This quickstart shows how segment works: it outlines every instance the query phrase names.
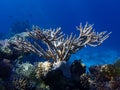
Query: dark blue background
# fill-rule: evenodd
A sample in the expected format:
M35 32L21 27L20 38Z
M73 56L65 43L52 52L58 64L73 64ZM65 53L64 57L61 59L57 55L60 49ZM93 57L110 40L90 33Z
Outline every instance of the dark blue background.
M120 0L0 0L0 32L7 34L9 31L11 24L17 20L27 20L29 21L31 25L38 25L43 28L48 28L52 27L55 28L60 26L64 32L68 34L71 32L78 33L75 28L75 26L79 25L80 21L81 22L85 25L86 21L90 23L90 24L94 24L95 30L98 31L102 31L106 30L108 31L112 31L112 34L111 34L109 39L105 41L102 47L111 48L118 50L120 50L120 7Z

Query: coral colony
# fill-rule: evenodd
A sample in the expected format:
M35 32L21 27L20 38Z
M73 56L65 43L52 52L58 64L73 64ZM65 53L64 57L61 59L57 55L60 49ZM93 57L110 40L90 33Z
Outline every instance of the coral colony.
M62 29L60 28L54 29L42 30L37 26L33 26L33 27L32 31L28 33L30 37L31 37L36 40L42 41L46 47L45 49L40 46L37 42L32 43L25 40L21 40L23 39L19 37L14 44L16 45L16 49L20 50L24 50L24 52L33 52L49 61L49 60L53 60L53 62L66 61L68 61L71 54L76 52L87 45L94 47L95 47L101 44L105 40L108 38L110 33L106 34L106 31L99 33L94 31L93 29L93 25L86 24L83 28L81 23L79 27L77 27L77 30L79 30L79 36L73 35L71 32L71 35L65 37L65 33L64 35L63 32L59 31Z
M105 31L99 33L94 31L93 25L86 23L84 27L83 27L81 23L78 27L76 27L79 32L79 34L74 36L71 32L70 36L66 35L62 32L61 33L61 28L51 29L43 29L43 31L40 27L36 26L32 26L32 30L28 30L28 32L23 32L19 34L17 34L9 39L1 40L0 43L0 90L8 90L6 89L13 90L119 90L120 88L120 72L117 71L120 70L120 63L119 59L116 63L112 64L93 66L89 67L89 71L90 72L86 73L86 65L82 64L81 60L74 60L74 61L71 65L69 64L68 63L70 56L86 46L87 45L94 47L101 45L109 36L111 32L108 33ZM31 55L38 55L38 56L40 60L36 62L35 63L35 64L28 62L29 60L27 59L32 59L34 60L36 58L30 58L24 58ZM25 63L20 60L25 60Z

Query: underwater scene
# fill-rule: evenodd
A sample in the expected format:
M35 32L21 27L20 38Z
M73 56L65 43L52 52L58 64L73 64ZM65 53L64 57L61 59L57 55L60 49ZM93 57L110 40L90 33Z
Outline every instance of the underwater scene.
M0 0L0 90L120 90L120 0Z

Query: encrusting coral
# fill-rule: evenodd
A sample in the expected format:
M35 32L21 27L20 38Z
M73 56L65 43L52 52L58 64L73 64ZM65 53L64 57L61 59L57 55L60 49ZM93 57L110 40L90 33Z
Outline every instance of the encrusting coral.
M101 44L105 40L108 38L111 33L111 32L106 34L106 31L104 31L99 33L94 31L93 26L93 25L86 23L84 27L83 27L81 23L78 28L77 26L77 30L79 30L79 36L73 35L72 32L70 36L64 36L66 35L62 33L64 32L59 31L61 30L61 28L53 29L42 30L37 26L33 26L32 31L29 31L29 36L33 38L34 40L35 38L34 43L30 42L31 41L23 40L20 36L14 43L16 47L15 48L19 50L22 50L26 52L33 52L40 56L41 57L45 58L47 60L53 60L53 62L63 61L67 61L71 55L71 54L76 52L83 47L85 47L87 45L94 47L95 47ZM36 41L42 41L45 46L45 48L44 48Z

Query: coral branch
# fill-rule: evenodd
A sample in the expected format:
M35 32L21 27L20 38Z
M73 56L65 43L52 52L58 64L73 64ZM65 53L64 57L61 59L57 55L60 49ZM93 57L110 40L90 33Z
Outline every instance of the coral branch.
M87 45L94 47L95 47L103 43L103 41L107 39L111 33L112 32L108 33L105 31L99 33L94 31L93 27L94 26L87 23L86 24L83 28L82 24L81 24L77 27L76 27L79 32L79 36L77 37L71 33L71 35L65 37L65 33L64 35L63 32L59 31L62 29L60 28L54 29L42 30L37 26L33 26L33 31L29 31L29 37L30 35L33 39L42 41L46 47L47 48L44 48L39 44L36 42L32 43L27 41L28 40L22 40L22 38L20 38L15 42L16 48L17 49L21 50L21 49L25 51L30 51L35 53L41 57L42 57L48 60L53 60L54 62L61 61L67 61L69 58L71 54L76 52L83 47Z

